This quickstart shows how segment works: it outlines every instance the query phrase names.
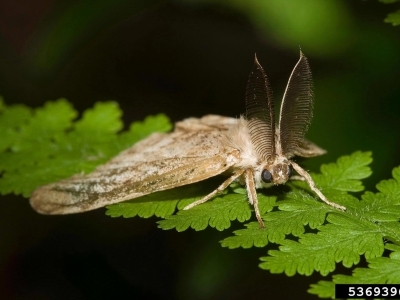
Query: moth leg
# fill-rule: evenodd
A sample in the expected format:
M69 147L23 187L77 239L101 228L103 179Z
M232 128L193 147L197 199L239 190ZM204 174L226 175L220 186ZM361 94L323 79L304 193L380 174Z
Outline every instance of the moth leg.
M328 200L316 186L310 175L302 168L297 164L292 161L291 160L291 164L298 174L300 174L306 180L310 187L319 197L319 198L327 204L335 208L345 211L346 209L345 207L335 203Z
M247 169L245 175L245 179L247 192L249 201L254 207L255 213L258 221L260 225L260 228L265 228L264 222L263 221L261 217L258 205L258 199L255 186L253 173L251 169Z
M290 180L305 181L306 179L304 177L296 175L294 175L289 178Z
M243 174L245 170L240 170L236 172L225 181L215 190L201 199L190 204L183 208L183 210L187 210L193 207L206 202L216 195L216 194L220 193L224 190L236 179Z

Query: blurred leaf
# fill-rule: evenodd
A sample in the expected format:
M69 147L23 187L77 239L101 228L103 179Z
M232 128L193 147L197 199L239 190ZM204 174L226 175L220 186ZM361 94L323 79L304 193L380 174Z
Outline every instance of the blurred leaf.
M349 11L342 1L330 0L321 1L307 0L288 1L272 0L267 1L263 0L236 1L218 0L221 4L233 7L246 14L256 27L272 38L281 45L292 48L301 45L309 55L316 56L322 56L333 55L345 51L352 43L352 37L355 35ZM214 3L216 1L208 1Z
M400 0L380 0L378 1L386 4L389 4L397 2L399 2Z
M394 26L400 25L400 10L396 10L398 11L388 14L389 15L385 18L384 22L389 23L390 23Z

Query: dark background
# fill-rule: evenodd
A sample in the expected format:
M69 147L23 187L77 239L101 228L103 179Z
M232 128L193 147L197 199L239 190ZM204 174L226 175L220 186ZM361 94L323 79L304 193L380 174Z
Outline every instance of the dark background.
M365 181L368 189L375 191L375 183L391 176L391 169L399 164L400 28L383 22L387 14L399 8L394 5L384 5L376 1L305 0L279 1L147 1L109 0L89 1L29 0L4 1L0 3L0 92L7 104L24 103L33 107L42 106L46 101L66 97L81 112L98 101L117 100L123 110L126 124L150 114L165 113L174 121L190 116L200 116L211 113L236 117L244 112L244 90L255 52L270 78L278 102L281 97L289 75L299 56L299 45L308 58L313 72L316 98L313 122L307 137L329 151L327 155L305 161L303 165L315 172L320 164L334 161L340 156L359 150L373 150L373 176ZM104 215L104 208L80 215L60 216L43 216L36 214L23 197L4 196L0 204L1 231L0 236L0 297L6 299L230 299L250 299L312 297L306 293L309 284L325 278L315 275L310 277L298 276L272 275L258 268L259 257L266 255L268 249L229 250L221 247L218 242L240 227L239 223L224 233L211 229L200 232L162 231L156 228L156 218L112 219ZM341 272L350 272L342 267Z

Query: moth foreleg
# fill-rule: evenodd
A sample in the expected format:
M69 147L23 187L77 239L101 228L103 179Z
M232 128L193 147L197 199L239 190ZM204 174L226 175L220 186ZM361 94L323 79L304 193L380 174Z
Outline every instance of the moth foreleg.
M288 179L290 180L305 181L305 178L301 176L295 175L292 176Z
M290 163L298 174L300 175L306 180L310 187L312 191L314 191L319 197L319 198L327 204L335 208L345 211L346 209L345 207L335 203L328 200L316 186L310 175L302 168L297 164L292 161Z
M258 199L255 186L254 179L253 171L251 169L247 169L245 175L246 188L248 196L249 202L253 205L257 219L260 225L260 228L265 228L265 226L263 221L261 217L258 205Z
M215 190L201 199L190 204L183 208L183 210L187 210L193 207L206 202L212 198L219 193L220 193L226 189L231 183L244 173L244 170L240 170L236 172L225 181Z

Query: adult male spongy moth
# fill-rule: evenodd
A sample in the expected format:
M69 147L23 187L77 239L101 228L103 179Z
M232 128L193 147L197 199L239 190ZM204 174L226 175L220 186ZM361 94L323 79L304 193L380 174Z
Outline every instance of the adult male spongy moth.
M126 150L88 175L76 175L64 180L41 187L34 191L30 200L32 207L37 211L44 214L62 214L82 212L142 196L147 194L204 180L222 173L232 174L218 188L200 200L188 205L185 210L207 201L236 181L245 184L249 201L253 206L260 226L265 227L259 211L256 189L284 183L290 178L292 168L308 183L311 189L326 203L341 210L345 208L328 200L315 185L310 175L296 163L290 159L295 156L310 157L325 154L324 150L304 138L312 117L313 96L311 71L306 57L300 51L300 57L291 74L282 101L278 123L276 126L272 92L266 74L256 58L246 86L246 116L238 119L214 115L208 115L201 118L189 118L177 123L172 133L155 133Z

